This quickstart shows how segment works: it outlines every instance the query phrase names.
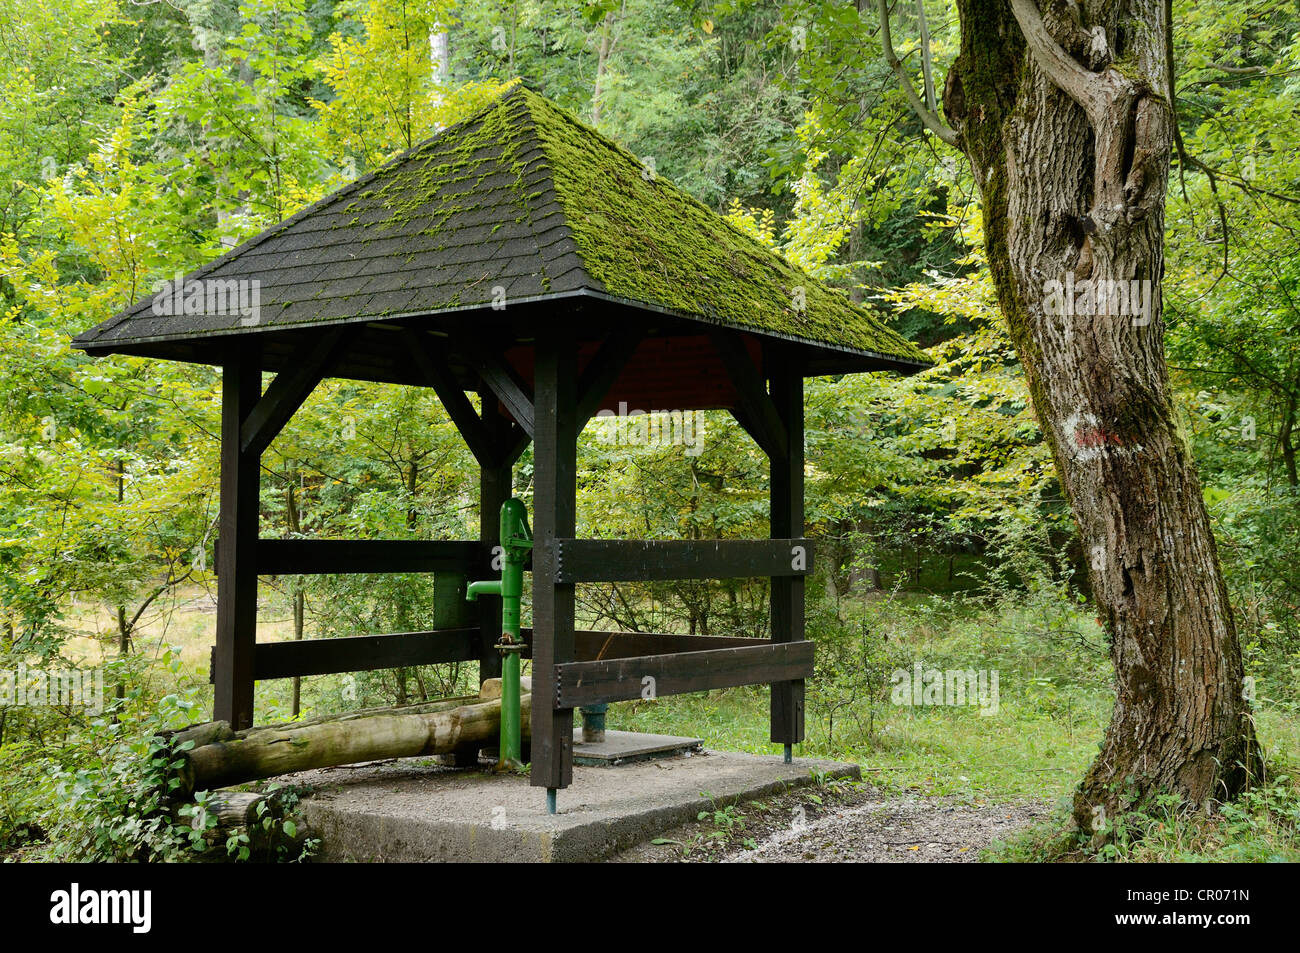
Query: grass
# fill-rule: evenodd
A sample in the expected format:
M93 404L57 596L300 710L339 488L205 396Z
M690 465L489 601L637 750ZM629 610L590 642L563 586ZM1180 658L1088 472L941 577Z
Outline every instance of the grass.
M1300 860L1300 789L1293 766L1300 762L1300 720L1289 697L1273 698L1263 682L1257 707L1257 731L1274 772L1264 786L1215 816L1187 816L1159 802L1126 817L1110 843L1094 851L1061 837L1065 803L1096 752L1111 713L1110 666L1096 619L1051 593L1039 593L993 608L955 597L888 597L839 606L839 613L810 618L810 631L819 645L819 677L808 685L807 740L796 748L796 757L856 761L872 784L887 792L959 797L974 802L1037 801L1061 805L1061 818L992 848L990 860ZM700 737L711 748L772 754L779 749L768 741L768 692L760 686L611 705L610 728ZM136 636L136 651L148 658L176 645L181 677L205 684L215 616L209 594L197 588L181 594L173 611L145 620ZM918 661L926 669L998 672L997 711L983 715L976 705L902 705L891 699L891 673L912 671ZM303 714L391 701L391 672L303 679ZM74 654L88 660L115 655L111 614L83 607L71 620L81 635L70 643ZM288 717L291 682L278 680L257 685L259 722ZM283 639L292 635L288 614L270 597L260 614L259 639ZM175 678L158 667L150 678Z

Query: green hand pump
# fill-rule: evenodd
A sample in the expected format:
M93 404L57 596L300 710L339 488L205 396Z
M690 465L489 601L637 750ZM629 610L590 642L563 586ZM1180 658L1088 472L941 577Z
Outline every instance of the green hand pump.
M519 498L510 498L502 504L500 512L501 578L496 580L470 582L467 588L467 601L476 601L479 595L494 595L502 598L502 635L496 647L502 656L502 685L500 735L498 770L522 763L521 733L520 657L523 645L520 635L520 615L524 566L533 544L524 503Z

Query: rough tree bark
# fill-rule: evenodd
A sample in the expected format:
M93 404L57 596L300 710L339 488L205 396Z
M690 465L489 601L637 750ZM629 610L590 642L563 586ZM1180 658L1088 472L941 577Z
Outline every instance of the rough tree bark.
M1090 582L1111 643L1118 696L1100 753L1075 793L1073 818L1087 832L1137 798L1168 790L1195 807L1237 795L1259 763L1243 683L1241 654L1214 541L1189 446L1177 422L1164 354L1161 305L1164 211L1173 129L1166 43L1169 27L1164 0L1048 0L1042 14L1036 0L957 0L962 34L960 53L947 75L942 105L949 126L930 112L924 125L968 156L981 192L987 253L998 296L1090 562ZM1140 293L1139 306L1121 314L1119 291ZM891 67L898 61L885 42ZM924 109L913 91L908 102Z

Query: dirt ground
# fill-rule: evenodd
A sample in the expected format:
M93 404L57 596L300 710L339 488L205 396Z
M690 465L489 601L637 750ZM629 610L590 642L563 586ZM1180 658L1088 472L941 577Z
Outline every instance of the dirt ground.
M992 843L1050 818L1050 803L997 803L885 793L869 785L846 786L795 789L778 796L711 812L702 820L677 828L609 859L613 862L662 863L782 863L871 862L960 863L977 861L981 851Z

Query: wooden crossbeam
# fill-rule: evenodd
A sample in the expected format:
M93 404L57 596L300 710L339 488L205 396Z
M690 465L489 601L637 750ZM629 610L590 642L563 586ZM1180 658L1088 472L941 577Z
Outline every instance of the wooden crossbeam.
M558 707L567 708L648 697L652 698L738 686L803 680L813 675L814 647L810 640L647 656L564 663L555 666L555 693Z
M410 328L403 328L402 333L407 344L409 357L419 373L433 389L480 466L490 466L496 463L502 449L494 444L482 420L457 381L443 356L430 346L429 336Z
M579 382L576 424L579 434L597 412L603 399L620 375L643 339L643 334L639 327L629 324L618 330L605 340L590 361Z
M732 416L741 427L753 440L770 458L771 452L767 446L767 437L762 431L751 419L743 408L731 408L730 412Z
M346 339L349 328L337 327L322 334L299 365L278 374L258 401L241 425L239 440L241 453L257 459L265 451L327 372Z
M273 679L468 661L479 658L479 631L476 627L266 643L257 643L254 648L253 671L255 679Z
M490 553L480 541L377 540L258 539L256 551L257 574L262 576L279 575L345 573L400 573L455 572L490 576Z
M711 333L711 337L732 383L736 388L741 403L737 419L769 456L784 457L788 450L788 439L785 427L774 403L768 394L761 374L751 358L740 337L733 332L719 330Z
M576 630L574 661L586 661L712 650L718 649L770 644L768 639L740 637L690 635L612 631ZM532 628L523 628L520 633L527 645L523 653L525 658L531 657Z
M504 449L501 454L500 461L503 466L510 467L517 461L519 457L532 441L530 434L517 424L512 422L503 442Z
M669 541L557 539L556 581L560 583L805 576L812 571L812 542L806 538L762 540L707 540Z
M522 381L501 355L492 352L472 342L467 342L464 346L472 364L482 380L503 404L514 419L531 438L535 433L535 418L533 397L528 391L527 385Z

